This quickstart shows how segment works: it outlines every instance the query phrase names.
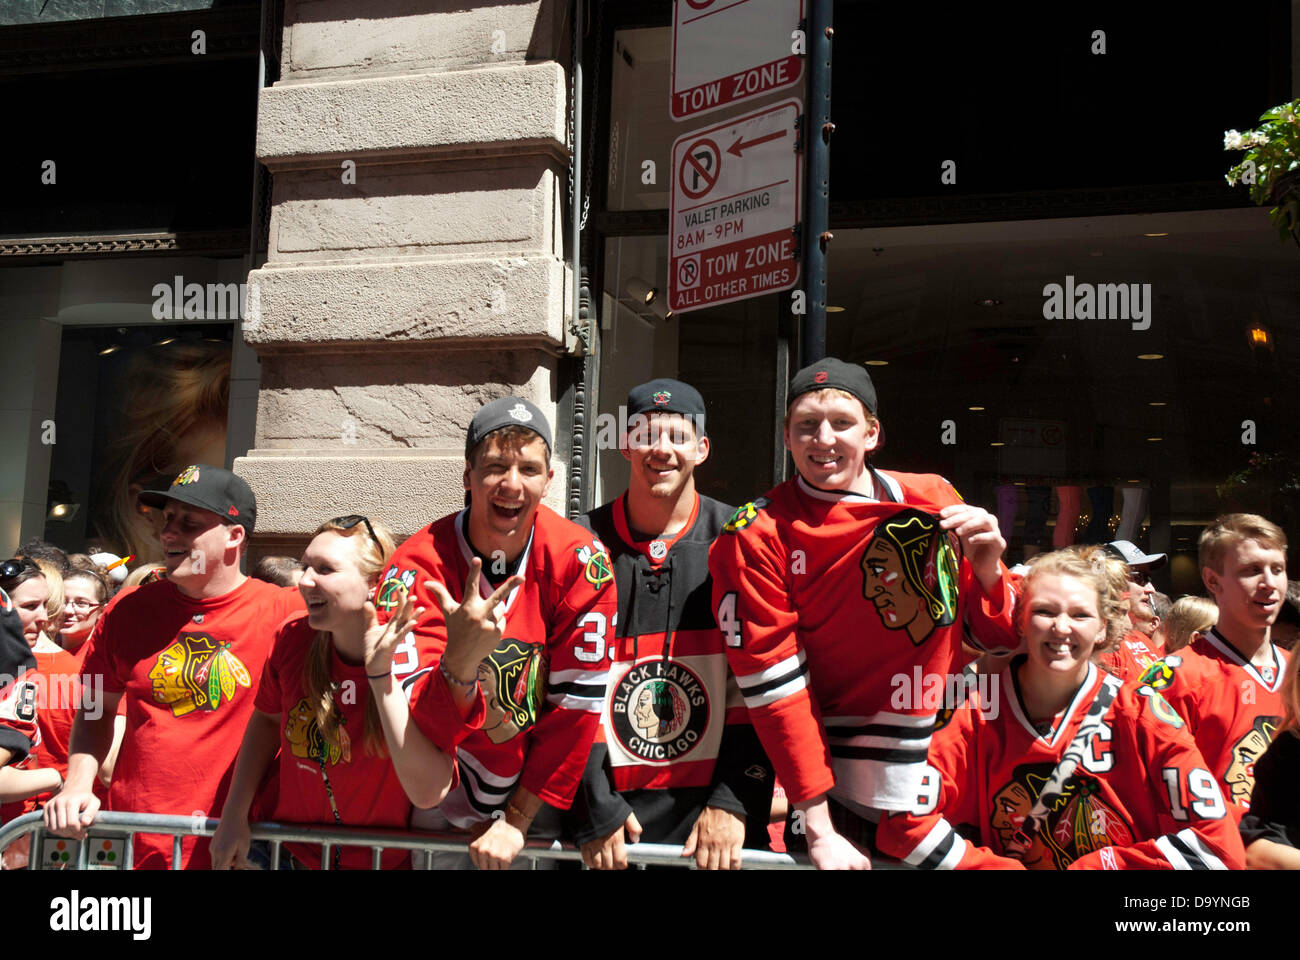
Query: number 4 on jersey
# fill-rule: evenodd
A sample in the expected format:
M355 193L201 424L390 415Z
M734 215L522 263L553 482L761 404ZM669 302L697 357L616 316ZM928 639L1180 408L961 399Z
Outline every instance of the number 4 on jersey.
M717 623L724 636L727 646L736 647L741 647L743 642L742 623L737 617L736 612L737 592L731 591L724 595L718 607L716 614Z

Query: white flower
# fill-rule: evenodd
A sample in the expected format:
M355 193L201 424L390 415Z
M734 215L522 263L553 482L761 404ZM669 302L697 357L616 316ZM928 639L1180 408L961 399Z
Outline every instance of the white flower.
M1269 141L1268 136L1261 132L1249 132L1243 136L1243 141L1246 147L1261 146L1266 145Z
M1237 130L1233 129L1225 132L1224 139L1224 150L1237 150L1244 149L1244 141L1242 136Z

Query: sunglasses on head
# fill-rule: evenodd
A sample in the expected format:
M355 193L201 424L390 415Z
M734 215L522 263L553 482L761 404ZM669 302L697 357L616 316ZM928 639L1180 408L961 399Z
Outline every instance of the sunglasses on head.
M24 570L31 569L39 569L38 565L29 558L24 557L9 559L0 564L0 578L9 579L19 576Z
M378 538L370 521L365 516L353 514L337 518L329 522L346 530L350 530L360 523L364 525L371 539L380 550L381 560L384 559L384 549Z

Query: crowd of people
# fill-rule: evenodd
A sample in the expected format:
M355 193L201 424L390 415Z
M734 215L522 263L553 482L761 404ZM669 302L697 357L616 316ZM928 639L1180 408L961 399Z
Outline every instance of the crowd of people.
M398 543L383 523L352 513L321 523L301 558L263 558L245 575L257 500L240 476L207 463L189 466L165 489L138 492L137 506L160 517L163 562L131 571L115 557L72 555L30 542L0 572L0 821L40 808L54 834L84 839L100 808L219 818L215 836L183 840L185 868L267 868L271 860L248 826L256 820L462 833L465 852L436 855L435 868L512 869L530 835L571 840L592 869L623 869L637 841L674 844L701 869L736 869L755 848L805 852L817 868L868 869L874 857L921 868L1136 869L1300 868L1300 703L1293 644L1300 598L1286 579L1286 534L1262 516L1229 513L1201 533L1198 561L1207 595L1169 600L1149 580L1168 558L1125 541L1062 548L1008 569L997 517L961 498L943 477L882 470L874 462L883 437L875 388L863 367L827 358L795 373L783 432L796 475L738 508L697 493L695 474L711 457L703 397L688 384L663 378L633 387L627 398L628 489L573 523L543 505L553 477L551 428L537 406L513 396L486 403L471 420L465 442L465 506ZM368 849L289 844L278 864L285 869L365 869ZM167 867L171 838L138 835L134 866ZM31 853L19 842L4 852L3 868L23 867ZM384 868L410 868L406 852L387 851Z

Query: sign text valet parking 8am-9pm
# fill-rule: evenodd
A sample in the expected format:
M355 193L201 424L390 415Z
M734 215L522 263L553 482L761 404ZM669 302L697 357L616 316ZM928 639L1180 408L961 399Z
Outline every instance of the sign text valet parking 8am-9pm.
M802 155L795 148L802 109L798 100L790 100L744 116L686 134L676 140L672 150L673 184L670 213L669 308L678 313L788 289L798 283L800 267L794 229L801 213Z

